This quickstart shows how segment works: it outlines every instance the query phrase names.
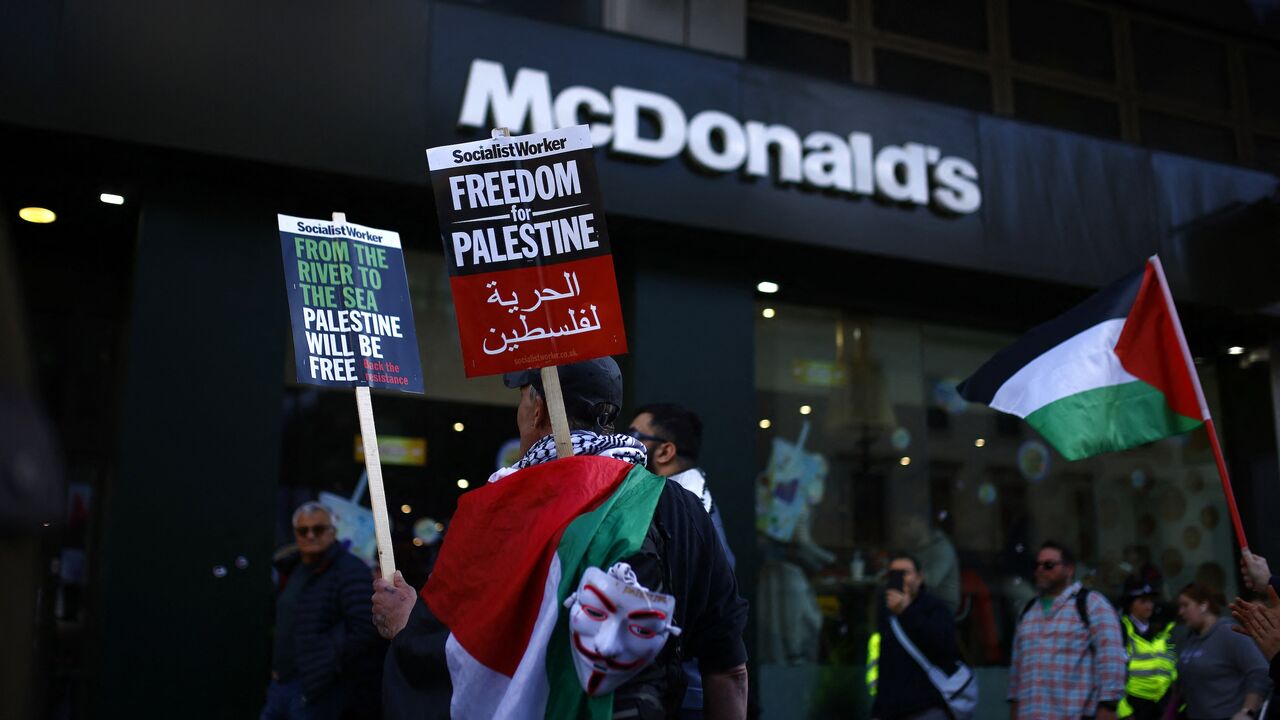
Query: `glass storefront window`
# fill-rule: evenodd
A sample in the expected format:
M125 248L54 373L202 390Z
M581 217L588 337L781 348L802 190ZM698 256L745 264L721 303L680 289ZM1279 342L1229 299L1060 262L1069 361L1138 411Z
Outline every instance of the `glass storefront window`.
M756 391L758 414L757 536L762 555L755 610L763 717L868 717L869 698L864 675L867 641L881 611L884 572L891 552L908 552L920 561L928 589L954 609L962 654L978 669L982 717L1006 717L1005 686L1012 636L1019 614L1035 593L1029 578L1036 549L1049 538L1073 548L1079 560L1077 577L1115 601L1127 576L1143 577L1168 601L1188 581L1204 582L1230 598L1236 592L1230 524L1206 435L1201 430L1123 452L1068 463L1021 420L962 400L954 386L1015 337L970 329L852 314L842 310L771 303L756 308ZM1201 373L1211 407L1216 406L1216 385L1212 373Z

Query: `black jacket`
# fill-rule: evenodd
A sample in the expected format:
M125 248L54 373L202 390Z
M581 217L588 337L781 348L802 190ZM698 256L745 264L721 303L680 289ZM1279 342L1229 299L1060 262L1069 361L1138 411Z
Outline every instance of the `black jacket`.
M288 556L276 563L280 574L280 588L284 588L291 573L310 572L310 576L300 593L294 607L294 651L299 679L305 696L311 698L336 690L342 693L344 707L363 710L376 707L380 682L380 671L385 645L372 623L372 576L369 567L335 542L318 563L309 567L303 564L298 553Z
M445 648L450 632L431 612L419 596L405 627L396 636L385 659L382 689L383 720L449 720L452 689Z
M882 603L878 626L881 637L881 650L877 691L871 715L880 720L890 720L914 714L932 708L947 709L945 702L924 671L899 643L889 623L892 614ZM898 616L898 622L914 645L935 665L949 673L954 671L959 658L954 619L948 607L941 600L922 589L921 594Z

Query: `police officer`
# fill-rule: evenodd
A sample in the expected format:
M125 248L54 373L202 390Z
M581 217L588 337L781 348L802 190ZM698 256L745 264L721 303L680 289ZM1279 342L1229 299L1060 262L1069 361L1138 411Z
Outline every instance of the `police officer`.
M1117 708L1117 717L1138 720L1157 719L1162 717L1171 687L1177 678L1177 658L1171 636L1175 623L1162 617L1163 613L1157 613L1156 594L1150 585L1137 578L1131 578L1125 582L1121 606L1123 610L1121 622L1125 638L1125 648L1128 659L1125 697Z
M868 640L865 676L865 684L870 698L874 701L878 692L879 670L879 661L881 650L881 636L878 630L870 635Z

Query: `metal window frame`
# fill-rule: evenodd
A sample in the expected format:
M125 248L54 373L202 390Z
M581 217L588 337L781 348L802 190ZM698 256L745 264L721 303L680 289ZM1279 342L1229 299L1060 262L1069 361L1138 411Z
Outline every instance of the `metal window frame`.
M1064 2L1105 14L1110 22L1116 73L1114 81L1107 82L1014 60L1011 54L1008 0L986 0L988 50L975 51L880 29L874 26L872 0L849 0L849 20L842 22L783 6L780 0L749 0L747 19L843 40L849 44L853 83L876 86L875 50L884 49L987 74L990 79L992 106L996 115L1015 117L1014 82L1024 82L1112 103L1118 108L1122 140L1136 144L1143 142L1140 114L1151 111L1233 132L1238 165L1257 167L1255 136L1280 141L1280 122L1255 119L1250 111L1245 63L1245 51L1255 50L1278 55L1277 50L1263 42L1245 39L1171 20L1153 14L1089 0L1068 0ZM1222 44L1227 59L1228 105L1224 110L1148 94L1137 88L1131 26L1136 21Z

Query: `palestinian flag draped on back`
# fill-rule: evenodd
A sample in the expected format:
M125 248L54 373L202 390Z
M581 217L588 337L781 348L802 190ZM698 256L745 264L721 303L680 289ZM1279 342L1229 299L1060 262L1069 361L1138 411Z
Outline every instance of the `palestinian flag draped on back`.
M1023 418L1070 460L1129 448L1193 429L1211 419L1158 257L1152 256L1141 271L1130 274L1059 317L1036 328L992 358L958 387L962 397Z
M575 456L531 466L462 496L436 564L421 594L430 609L451 631L446 649L453 686L452 718L610 718L613 694L589 698L579 685L569 647L568 612L562 605L587 567L607 568L639 550L666 481L641 467L603 456Z

